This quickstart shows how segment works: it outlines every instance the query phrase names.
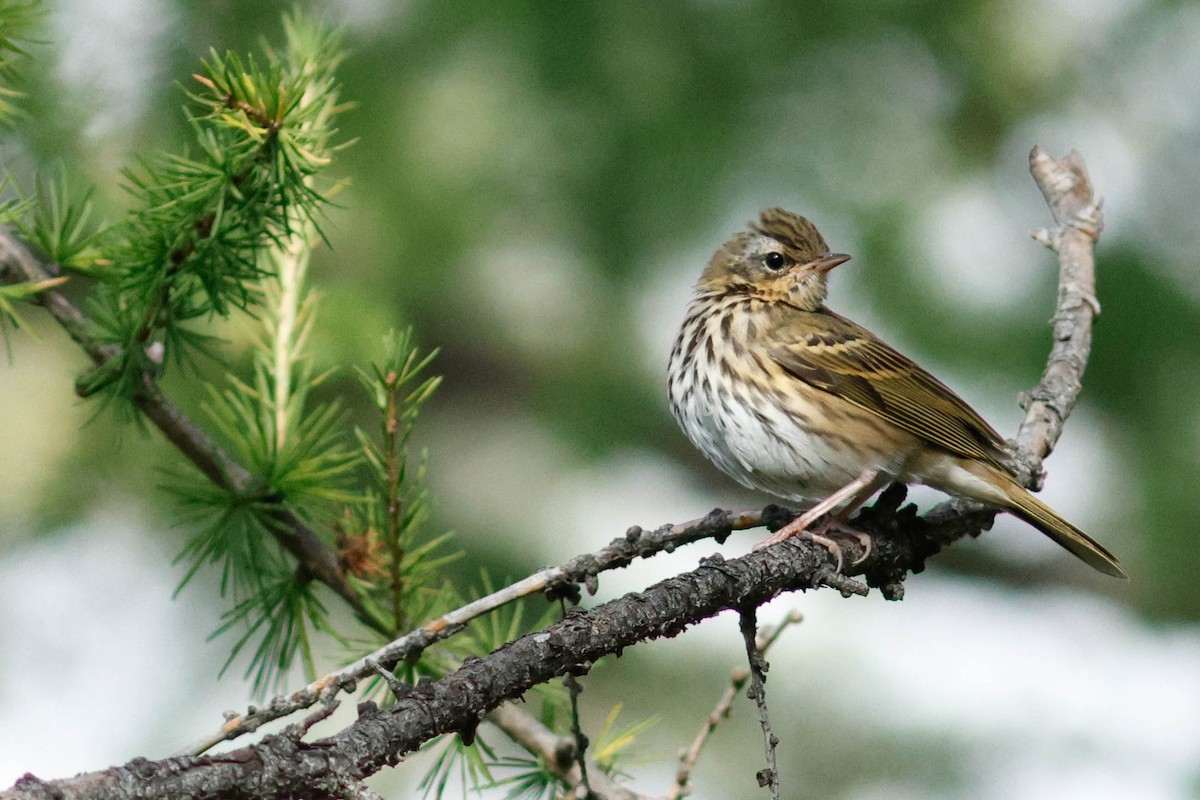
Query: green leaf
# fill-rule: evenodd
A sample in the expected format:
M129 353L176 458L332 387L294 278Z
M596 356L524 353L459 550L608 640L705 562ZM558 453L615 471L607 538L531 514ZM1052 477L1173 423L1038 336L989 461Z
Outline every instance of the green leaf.
M105 269L106 263L101 260L95 243L100 232L93 218L94 211L91 203L92 189L88 189L78 201L70 199L76 194L69 185L65 170L59 168L55 174L38 180L35 196L25 201L30 213L16 223L19 236L44 252L49 260L64 269L82 274L97 274Z
M10 322L15 328L28 330L28 326L17 311L16 306L31 299L39 294L62 284L69 279L64 276L39 281L10 284L0 284L0 334L4 339L9 360L13 359L8 328Z

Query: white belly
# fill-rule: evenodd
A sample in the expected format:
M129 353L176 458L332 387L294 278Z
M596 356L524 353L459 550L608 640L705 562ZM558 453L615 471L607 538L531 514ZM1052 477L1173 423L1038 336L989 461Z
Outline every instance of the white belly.
M785 407L768 400L764 392L746 382L731 382L718 358L709 358L706 343L694 349L689 360L686 350L677 343L671 357L669 388L671 411L690 440L720 469L744 485L789 500L802 502L822 498L856 479L868 468L878 470L883 477L898 478L917 441L899 430L863 418L863 412L849 413L848 402L814 389L803 394L789 391ZM764 381L779 378L764 372L752 359L740 367L757 370ZM864 447L862 441L876 441L883 437L885 446ZM706 319L691 320L693 325L712 326Z
M813 433L794 413L786 413L757 397L736 396L718 387L711 379L677 398L672 392L672 408L679 423L692 442L724 472L744 485L793 501L807 501L822 498L856 478L869 466L887 473L893 473L898 465L870 458L864 451L841 439Z

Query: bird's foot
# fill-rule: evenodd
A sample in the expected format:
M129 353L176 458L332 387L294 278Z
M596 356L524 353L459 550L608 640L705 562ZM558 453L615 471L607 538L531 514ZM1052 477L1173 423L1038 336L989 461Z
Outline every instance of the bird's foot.
M803 535L825 548L836 561L836 571L841 573L844 562L842 546L838 539L852 539L863 551L862 555L854 560L850 566L856 566L868 557L873 547L873 541L869 534L852 527L837 517L827 518L814 528L809 530L815 521L809 512L801 515L769 537L755 544L753 548L756 552L798 535Z
M851 566L856 566L868 558L873 548L873 540L869 533L856 529L838 517L831 517L814 531L814 541L817 535L825 539L834 541L838 538L853 539L862 550L862 554L852 562Z
M806 534L812 541L824 547L835 560L835 572L839 574L842 572L844 561L844 555L840 544L835 539L818 532L811 531Z

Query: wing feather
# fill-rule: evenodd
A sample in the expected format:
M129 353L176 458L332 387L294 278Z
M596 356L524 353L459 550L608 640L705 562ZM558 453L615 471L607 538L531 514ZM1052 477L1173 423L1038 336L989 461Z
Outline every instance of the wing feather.
M1004 462L1007 447L1002 437L958 395L925 370L861 326L826 310L811 313L792 308L770 329L770 357L790 375L810 385L836 395L933 444L958 455L978 459L1009 471Z

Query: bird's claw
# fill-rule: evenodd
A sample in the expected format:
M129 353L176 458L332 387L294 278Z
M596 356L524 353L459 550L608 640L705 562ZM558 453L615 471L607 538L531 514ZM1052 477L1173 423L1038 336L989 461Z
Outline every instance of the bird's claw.
M841 547L835 539L826 536L820 533L812 532L807 532L808 538L824 547L830 554L834 558L836 563L834 572L841 574L844 562L844 557Z
M870 534L855 528L837 518L833 518L820 528L819 533L828 539L832 538L831 534L854 539L862 550L862 554L852 562L851 566L856 566L866 560L870 555L873 549L873 540Z
M851 566L856 566L864 561L873 550L873 540L869 534L851 527L837 518L827 519L813 530L797 525L801 517L782 528L770 537L757 543L752 548L757 551L799 535L803 535L826 549L836 562L836 572L841 573L844 563L844 556L841 544L837 541L838 537L853 539L862 550L862 555L851 562Z

